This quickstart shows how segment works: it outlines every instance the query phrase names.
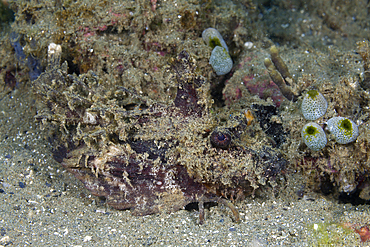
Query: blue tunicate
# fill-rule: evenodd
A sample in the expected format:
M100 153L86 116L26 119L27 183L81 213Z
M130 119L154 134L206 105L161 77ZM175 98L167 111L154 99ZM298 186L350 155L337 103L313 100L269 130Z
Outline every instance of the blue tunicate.
M42 72L40 68L40 64L39 61L30 55L27 60L27 64L29 69L30 69L29 74L31 81L33 81L37 79Z
M20 43L19 40L19 36L17 33L13 32L10 35L10 40L11 44L14 49L17 58L20 62L20 63L24 64L26 59L26 55L24 53L23 48ZM30 69L29 74L31 81L32 81L38 78L38 77L42 72L41 70L39 61L30 55L27 59L27 67Z
M22 63L24 63L24 61L26 58L26 56L23 51L23 47L21 45L19 41L19 37L17 33L13 32L10 35L10 41L13 48L14 48L17 59Z

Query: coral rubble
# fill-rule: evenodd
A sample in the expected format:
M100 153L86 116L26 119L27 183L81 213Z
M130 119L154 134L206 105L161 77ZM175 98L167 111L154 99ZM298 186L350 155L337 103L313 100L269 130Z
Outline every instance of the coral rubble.
M271 46L270 51L271 59L267 58L263 61L273 82L278 86L281 91L282 94L289 100L296 101L297 99L297 92L293 91L293 85L291 85L293 82L292 78L286 65L279 55L278 50L275 46Z

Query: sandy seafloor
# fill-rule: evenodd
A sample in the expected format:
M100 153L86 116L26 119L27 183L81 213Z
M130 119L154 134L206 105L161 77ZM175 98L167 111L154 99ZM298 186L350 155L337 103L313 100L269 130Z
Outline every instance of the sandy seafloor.
M119 211L108 207L98 199L91 197L89 192L72 175L68 173L54 160L47 140L43 140L40 128L33 120L34 110L31 93L20 90L16 90L0 99L0 138L0 176L1 180L0 235L0 246L166 246L338 246L368 246L369 244L361 243L359 234L345 228L342 224L364 224L370 221L369 205L353 206L349 204L340 204L318 194L308 194L299 200L293 195L300 185L300 176L289 175L286 189L281 191L278 198L248 198L244 201L236 204L241 216L241 224L235 223L230 210L221 205L210 207L206 212L206 219L204 225L198 225L198 211L183 210L170 214L151 215L143 217L133 217L129 211Z
M198 210L182 210L169 214L165 213L140 217L132 216L129 210L119 211L108 206L98 198L92 196L74 176L65 171L60 164L53 159L50 145L39 125L33 119L36 112L34 98L31 93L21 86L0 98L0 246L162 246L342 246L370 246L370 243L362 243L359 235L350 228L368 225L370 221L369 205L354 206L350 204L339 204L338 201L309 191L300 200L296 194L302 187L302 174L286 174L286 188L282 188L276 198L249 197L245 200L235 204L241 216L241 223L235 223L230 210L222 205L213 206L207 209L204 225L198 225Z

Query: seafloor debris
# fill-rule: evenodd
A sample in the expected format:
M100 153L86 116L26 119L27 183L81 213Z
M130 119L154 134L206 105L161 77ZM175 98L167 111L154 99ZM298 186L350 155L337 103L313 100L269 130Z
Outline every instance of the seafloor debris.
M288 68L284 62L281 58L275 45L270 48L270 53L271 59L267 58L266 58L264 62L265 66L266 67L273 82L278 86L281 91L281 92L287 99L292 101L296 101L298 97L298 93L293 90L293 80L289 72Z
M359 234L360 236L361 241L364 242L368 242L370 238L370 235L369 226L364 226L358 229L355 228L355 232Z
M363 82L362 80L361 85L365 90L369 90L370 88L370 53L369 42L368 40L364 40L366 41L357 42L357 49L363 61L363 67L364 71Z
M209 85L202 77L195 74L195 62L184 50L170 64L169 70L173 70L173 82L177 87L177 95L171 105L155 102L148 98L142 98L119 85L105 88L94 73L83 74L78 77L68 74L66 62L60 67L49 66L50 70L42 74L34 83L34 89L49 106L35 117L43 122L50 121L60 126L60 130L55 134L55 155L65 168L75 175L94 195L106 197L108 204L117 209L131 209L135 215L143 215L166 211L177 211L192 202L200 202L200 223L204 217L203 202L214 201L228 205L238 222L238 214L232 204L221 198L240 199L254 192L259 186L269 184L277 187L275 179L286 166L286 160L270 147L262 145L253 149L246 146L250 137L246 132L250 120L243 112L230 114L228 119L220 121L218 116L208 109L213 105L209 95ZM66 155L61 151L68 150Z

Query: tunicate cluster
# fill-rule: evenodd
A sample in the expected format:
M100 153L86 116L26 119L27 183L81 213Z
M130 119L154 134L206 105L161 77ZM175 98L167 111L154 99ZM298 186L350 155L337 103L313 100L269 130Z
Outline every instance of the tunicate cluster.
M328 105L326 100L322 94L314 89L312 89L306 92L305 92L301 107L302 113L305 119L310 120L315 120L319 118L325 114ZM301 132L302 139L309 148L314 151L318 151L325 147L327 140L325 133L321 126L313 122L311 122L306 124L303 128Z
M209 46L213 49L209 62L216 73L218 75L224 75L228 73L229 73L232 68L233 64L233 62L229 54L229 51L227 46L221 35L216 29L212 28L207 28L209 29L204 30L202 34L202 37L206 44Z
M301 133L302 138L307 146L312 150L314 151L318 151L325 147L327 140L325 133L321 127L321 126L313 122L310 122L305 125L302 130Z
M341 117L333 117L327 121L328 130L332 133L337 143L342 144L346 144L352 142L356 140L359 134L358 127L353 121L347 118Z
M326 100L322 94L316 90L313 90L315 89L307 91L304 95L304 96L301 107L303 116L308 120L315 120L319 118L324 115L327 109L328 104Z
M358 127L353 121L347 118L341 117L333 117L327 121L327 129L330 131L337 143L342 144L346 144L355 141L359 134ZM302 113L307 120L315 120L323 116L327 109L328 104L326 100L322 94L315 89L311 89L304 94L304 96L301 107ZM324 131L318 124L311 122L304 126L301 132L302 138L305 143L311 150L315 151L319 151L326 145L327 141L326 136Z

